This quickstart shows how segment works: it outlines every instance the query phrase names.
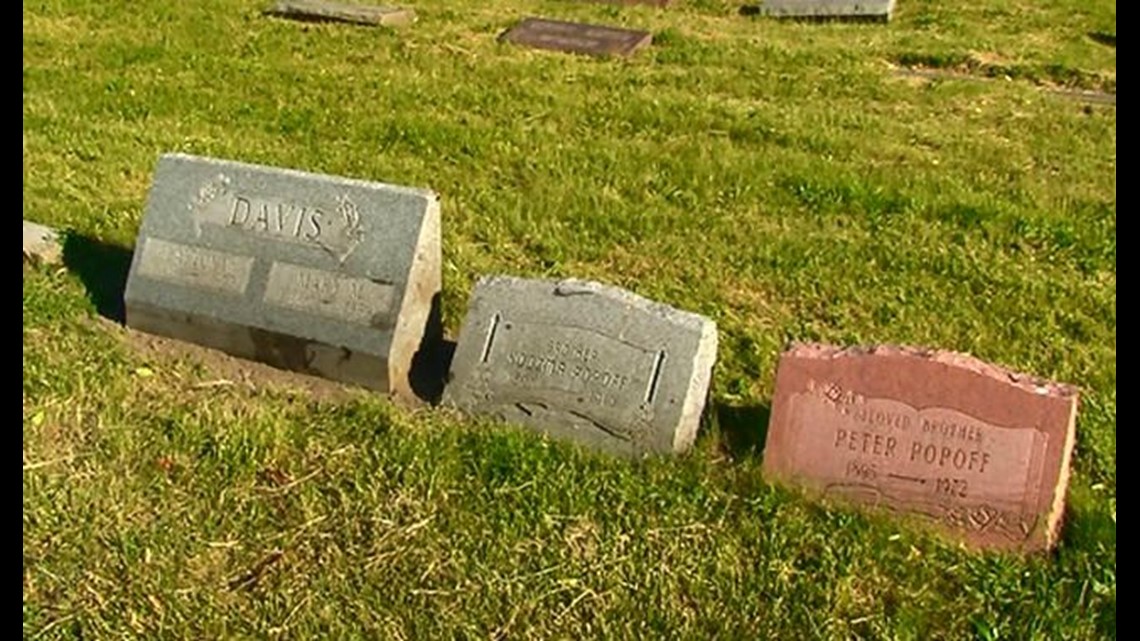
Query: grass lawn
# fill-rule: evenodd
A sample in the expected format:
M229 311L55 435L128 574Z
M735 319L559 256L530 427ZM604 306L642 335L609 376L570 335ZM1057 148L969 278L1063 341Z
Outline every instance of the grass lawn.
M270 1L46 0L23 4L23 217L67 231L69 266L25 268L23 279L23 634L26 639L227 638L1099 639L1116 637L1116 106L1060 96L1056 88L1116 92L1116 3L1103 0L900 0L890 25L785 22L741 15L737 2L678 0L667 10L554 0L416 0L417 24L396 29L301 23L261 16ZM442 195L444 326L456 333L474 280L487 273L593 278L715 319L721 349L701 435L687 456L630 463L447 411L404 407L363 392L324 397L285 383L214 384L221 374L202 359L140 351L130 333L102 319L139 226L155 162L169 150L435 189ZM975 553L890 520L811 501L760 477L761 444L779 350L791 339L851 343L888 342L940 347L1080 386L1082 395L1065 532L1055 553L1031 558ZM497 35L526 14L647 29L655 43L628 60L597 60L498 43ZM899 67L939 68L967 78L901 77Z

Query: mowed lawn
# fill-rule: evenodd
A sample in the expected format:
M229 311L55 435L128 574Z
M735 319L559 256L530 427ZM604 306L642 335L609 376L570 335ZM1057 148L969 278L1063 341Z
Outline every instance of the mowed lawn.
M437 639L1095 639L1116 637L1116 106L1066 97L1053 89L1116 92L1116 3L1100 0L900 0L890 25L784 22L742 15L736 2L677 0L667 9L549 0L416 0L417 23L393 30L266 18L262 1L56 0L23 4L23 216L67 232L67 266L24 268L23 283L23 636L28 639ZM589 277L716 320L721 347L698 444L685 456L631 463L441 409L409 408L361 391L325 397L270 380L228 381L207 359L140 350L131 333L106 320L138 229L156 159L170 150L434 189L442 195L444 323L456 334L474 281L482 274ZM857 344L891 342L959 350L1005 366L1080 386L1082 396L1063 539L1053 553L1029 558L976 553L897 521L815 501L764 481L762 440L779 352L791 340ZM646 29L655 43L628 60L600 60L500 44L497 34L530 15ZM900 77L894 70L907 65L966 74L965 80Z

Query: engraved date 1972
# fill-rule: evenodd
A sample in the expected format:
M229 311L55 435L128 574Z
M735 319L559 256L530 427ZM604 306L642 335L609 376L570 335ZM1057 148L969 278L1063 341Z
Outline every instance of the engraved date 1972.
M966 498L968 489L968 484L965 479L947 478L943 477L935 479L935 493L946 496L962 498Z

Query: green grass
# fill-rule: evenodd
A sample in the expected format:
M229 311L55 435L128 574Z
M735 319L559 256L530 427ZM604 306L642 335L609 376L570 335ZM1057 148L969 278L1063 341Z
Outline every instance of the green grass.
M218 376L188 358L148 358L97 317L93 283L75 269L26 269L23 299L23 632L25 638L679 638L1088 639L1116 637L1116 110L1048 94L1038 84L1115 91L1116 51L1095 34L1116 36L1115 3L1068 0L901 1L890 25L789 23L738 15L736 3L681 0L668 9L540 0L415 2L419 23L394 31L263 18L260 3L215 0L187 3L61 0L23 4L23 216L99 242L132 246L157 156L179 151L432 188L443 194L444 324L457 332L473 282L486 273L593 278L713 317L722 342L702 435L686 457L633 464L439 410L408 410L364 393L343 402L319 401L285 387L197 386ZM731 446L732 435L760 429L781 347L790 339L847 343L891 342L944 347L1082 387L1069 511L1059 549L1036 559L973 553L893 521L819 504L764 482L757 451ZM590 59L499 44L494 37L524 14L647 28L656 44L627 61ZM1011 80L914 82L892 77L890 67L902 63L956 68Z

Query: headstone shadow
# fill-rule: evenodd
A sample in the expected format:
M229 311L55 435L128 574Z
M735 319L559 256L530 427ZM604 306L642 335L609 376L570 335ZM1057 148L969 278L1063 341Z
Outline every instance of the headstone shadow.
M767 435L771 411L770 403L738 405L718 402L712 405L711 417L721 440L721 446L736 460L762 456Z
M63 246L63 261L65 266L78 276L87 291L89 298L99 314L120 324L125 323L124 293L133 252L131 248L109 243L83 235L71 233L65 235Z
M1099 44L1116 48L1116 34L1099 31L1094 31L1087 34L1088 37Z
M456 341L444 338L443 331L440 294L437 293L433 298L423 338L419 347L413 357L409 374L409 382L413 392L420 400L431 405L436 405L440 402L448 373L457 345Z

